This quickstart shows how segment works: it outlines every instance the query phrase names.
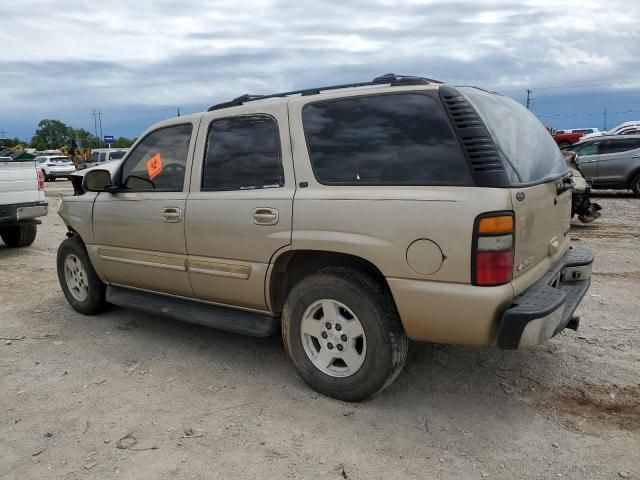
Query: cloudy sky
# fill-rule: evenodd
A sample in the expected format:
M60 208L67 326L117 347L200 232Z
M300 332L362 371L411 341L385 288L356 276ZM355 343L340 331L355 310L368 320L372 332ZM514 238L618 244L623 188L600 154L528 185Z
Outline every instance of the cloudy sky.
M640 115L640 2L628 0L425 1L411 0L345 0L333 2L316 0L170 1L0 0L0 46L0 130L8 136L31 137L40 118L58 118L74 126L93 130L92 109L102 110L104 134L136 136L151 123L175 115L178 105L184 113L203 110L213 103L247 93L263 93L337 83L363 81L388 72L422 75L458 84L474 84L490 87L524 101L526 88L533 88L534 111L545 122L559 127L603 125L603 109L608 108L608 126Z

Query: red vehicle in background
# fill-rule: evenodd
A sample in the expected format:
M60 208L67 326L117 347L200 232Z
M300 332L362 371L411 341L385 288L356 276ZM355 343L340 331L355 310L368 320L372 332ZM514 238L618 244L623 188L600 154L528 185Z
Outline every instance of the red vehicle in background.
M562 148L572 145L577 142L583 137L588 134L599 134L599 128L585 128L573 129L555 130L551 127L547 127L553 137L558 145Z
M553 136L554 139L560 148L566 147L572 145L576 143L585 135L585 131L574 131L566 132L561 130L556 132Z

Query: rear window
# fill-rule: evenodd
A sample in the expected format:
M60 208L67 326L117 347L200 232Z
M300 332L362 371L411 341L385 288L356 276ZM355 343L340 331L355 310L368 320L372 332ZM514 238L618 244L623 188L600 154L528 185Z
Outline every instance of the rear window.
M517 177L514 183L534 183L558 177L567 172L567 165L556 143L543 125L531 112L521 105L508 97L471 87L460 87L459 91L468 99L480 116L493 138L502 156L513 168Z
M284 186L284 177L281 159L280 137L277 123L272 117L261 115L219 119L212 122L209 129L201 187L201 191L224 191L275 188Z
M303 110L303 123L312 166L317 180L325 184L363 185L470 185L471 179L469 171L440 102L425 94L413 93L363 96L309 103Z

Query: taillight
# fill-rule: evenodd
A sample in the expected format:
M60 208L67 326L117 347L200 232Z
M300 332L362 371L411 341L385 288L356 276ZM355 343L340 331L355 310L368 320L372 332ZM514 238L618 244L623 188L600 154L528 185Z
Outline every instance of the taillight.
M495 286L508 283L512 280L514 251L514 218L512 212L497 212L484 214L478 217L475 221L472 257L472 279L474 285L483 286Z
M41 170L37 170L38 188L39 191L44 191L45 187L45 179L44 175Z

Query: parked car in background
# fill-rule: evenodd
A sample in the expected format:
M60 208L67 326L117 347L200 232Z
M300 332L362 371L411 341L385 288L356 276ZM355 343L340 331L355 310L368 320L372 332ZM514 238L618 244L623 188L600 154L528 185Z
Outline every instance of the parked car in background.
M556 133L581 133L584 135L600 132L598 128L593 127L591 128L586 128L566 129L556 130Z
M47 214L48 210L48 205L45 200L44 187L44 177L41 171L37 169L34 160L26 161L0 161L0 237L8 247L17 247L28 246L35 241L37 230L38 218Z
M590 138L599 136L622 135L640 134L640 121L629 121L620 124L607 131L600 131L588 134L585 135L585 138Z
M115 148L113 149L92 149L91 156L87 162L79 164L78 169L82 169L89 168L100 165L116 160L122 159L130 149L128 148Z
M631 189L636 196L640 197L640 135L628 135L606 136L588 138L565 149L577 153L577 162L582 173L586 178L591 180L593 189Z
M76 171L75 165L70 160L68 157L59 155L55 155L51 156L41 156L35 158L36 166L43 173L45 181L54 181L58 178L65 178L70 179L72 173Z
M563 148L569 146L578 142L585 134L581 132L577 132L559 133L563 131L558 131L552 136L560 148Z
M57 266L61 289L72 307L83 314L96 314L109 303L245 334L267 337L280 327L287 351L303 379L316 390L341 400L356 401L375 396L394 381L406 361L408 340L474 345L494 345L511 350L540 344L566 328L579 327L574 313L590 284L592 253L569 241L572 178L560 151L536 116L509 97L472 87L453 87L430 79L389 74L368 82L262 96L245 95L196 114L166 120L149 128L115 169L95 168L76 173L83 178L75 196L63 198L59 212L70 232L58 249Z

